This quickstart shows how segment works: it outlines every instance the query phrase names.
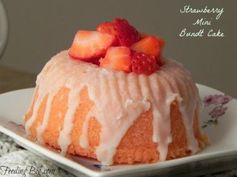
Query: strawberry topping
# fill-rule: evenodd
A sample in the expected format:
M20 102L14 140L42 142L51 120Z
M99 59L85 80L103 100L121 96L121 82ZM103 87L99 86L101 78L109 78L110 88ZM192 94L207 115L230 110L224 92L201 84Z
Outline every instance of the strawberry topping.
M75 36L73 43L68 52L71 58L76 60L80 60L98 65L101 67L113 69L119 71L129 72L133 72L137 74L142 74L149 75L160 69L159 68L164 64L161 60L162 50L165 44L165 42L162 38L151 35L148 35L144 33L140 33L124 19L117 18L111 22L105 22L98 25L96 31L78 31Z
M105 58L101 59L100 62L100 66L103 67L109 68L122 71L129 72L130 72L131 54L130 48L121 46L122 47L110 47L107 51Z
M72 58L87 61L93 61L97 58L103 57L105 54L107 49L114 44L115 40L115 37L112 35L95 31L78 31L75 36L73 43L70 49L69 50L69 54Z
M158 65L157 60L155 56L147 55L143 53L139 53L135 52L134 53L132 57L131 64L131 71L138 74L142 74L149 75L153 73L158 70L160 66Z
M124 19L117 18L111 22L109 22L101 23L101 24L97 26L97 31L114 35L116 38L119 44L119 45L128 47L139 40L140 40L140 35L138 31L132 26L128 23L128 21Z
M139 41L134 44L133 44L131 48L137 52L143 53L149 55L151 55L157 57L160 55L160 43L158 39L154 36L148 36L146 37L145 37Z

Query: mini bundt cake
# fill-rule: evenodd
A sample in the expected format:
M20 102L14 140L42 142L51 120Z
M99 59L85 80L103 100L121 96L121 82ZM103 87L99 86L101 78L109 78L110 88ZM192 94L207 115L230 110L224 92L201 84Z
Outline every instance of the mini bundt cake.
M164 58L161 53L164 43L163 39L151 35L141 34L124 19L116 19L111 22L106 22L99 25L96 31L78 31L70 49L60 52L49 61L38 76L32 102L25 116L25 129L28 136L32 139L66 153L93 158L107 165L118 164L151 163L186 156L197 152L205 146L205 137L201 131L199 123L199 112L200 102L198 90L189 72L180 64L173 60Z

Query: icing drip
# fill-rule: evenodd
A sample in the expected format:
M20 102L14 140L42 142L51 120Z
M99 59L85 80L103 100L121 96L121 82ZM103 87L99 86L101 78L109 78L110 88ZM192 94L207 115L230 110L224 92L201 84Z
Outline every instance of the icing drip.
M43 143L42 134L46 127L49 119L50 115L51 106L54 95L49 95L47 100L45 113L42 124L37 127L37 140L41 143Z
M37 78L37 92L38 96L33 107L33 114L26 122L26 130L29 135L30 129L37 116L37 112L43 99L48 96L45 113L42 124L37 129L37 140L42 141L42 134L47 126L50 113L50 108L53 99L60 89L65 87L69 89L68 102L68 108L64 120L63 126L59 136L58 143L64 154L71 142L71 138L70 134L72 130L74 115L80 103L80 93L82 89L86 87L90 100L93 101L94 105L86 116L79 141L81 147L88 148L88 125L89 121L93 116L101 124L100 143L96 150L96 155L99 161L107 165L112 164L114 155L121 140L127 131L141 114L151 109L153 116L153 142L157 143L157 149L159 153L161 161L166 159L169 145L172 141L170 115L170 106L173 101L177 100L186 130L188 147L194 154L199 148L193 133L193 116L199 105L199 96L198 91L192 80L191 75L182 65L172 60L165 59L165 63L160 70L149 76L121 72L100 68L95 65L78 61L74 61L69 58L67 51L63 51L51 59L46 65Z
M67 149L67 148L70 144L71 139L70 136L71 131L73 124L73 118L76 111L77 107L80 102L79 100L79 96L80 90L78 89L71 89L70 93L69 91L69 96L68 107L64 120L63 128L60 133L58 141L58 143L61 148L61 153L64 154L66 153Z

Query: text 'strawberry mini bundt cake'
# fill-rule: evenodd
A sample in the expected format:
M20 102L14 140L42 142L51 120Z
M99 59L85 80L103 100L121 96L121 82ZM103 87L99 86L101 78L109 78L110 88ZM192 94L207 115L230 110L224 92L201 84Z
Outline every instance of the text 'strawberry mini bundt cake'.
M38 76L32 103L25 117L25 129L29 137L59 150L64 153L68 153L97 159L104 164L122 164L149 163L186 156L198 152L205 144L205 139L200 129L199 122L199 93L190 73L180 64L173 60L162 58L161 52L165 42L160 38L152 35L141 34L124 19L116 19L111 22L99 24L96 31L78 31L70 49L59 53L49 61Z

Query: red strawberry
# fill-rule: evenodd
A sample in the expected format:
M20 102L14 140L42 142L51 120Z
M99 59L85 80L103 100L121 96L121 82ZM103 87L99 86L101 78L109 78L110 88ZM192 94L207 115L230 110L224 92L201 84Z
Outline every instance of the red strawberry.
M153 73L159 69L159 65L158 65L156 57L151 55L147 55L143 53L141 53L135 52L132 57L131 64L131 68L132 72L139 74L144 74L149 75Z
M101 24L97 26L97 31L114 35L116 37L119 44L119 45L128 47L139 40L140 40L140 35L138 31L132 26L129 24L127 20L118 18L110 22L101 23Z
M148 55L152 55L157 57L160 56L161 49L161 45L164 45L164 41L163 40L159 40L157 37L153 36L147 36L145 37L139 41L134 44L133 44L131 48L137 52L143 53Z
M153 36L153 37L157 38L157 39L159 42L161 48L163 48L165 46L165 42L164 39L158 36L151 35L144 33L140 33L141 39L145 38L149 36Z
M105 58L102 58L100 61L100 66L103 67L109 68L121 71L130 72L131 54L130 48L121 46L122 47L110 47L107 51Z
M74 40L70 49L69 50L69 54L72 58L87 61L95 62L95 59L99 59L99 58L104 56L106 52L107 49L114 44L115 40L115 37L112 35L95 31L78 31L75 36Z
M117 32L116 31L113 23L111 22L106 22L99 24L96 29L98 31L103 33L107 33L112 35L116 35Z

